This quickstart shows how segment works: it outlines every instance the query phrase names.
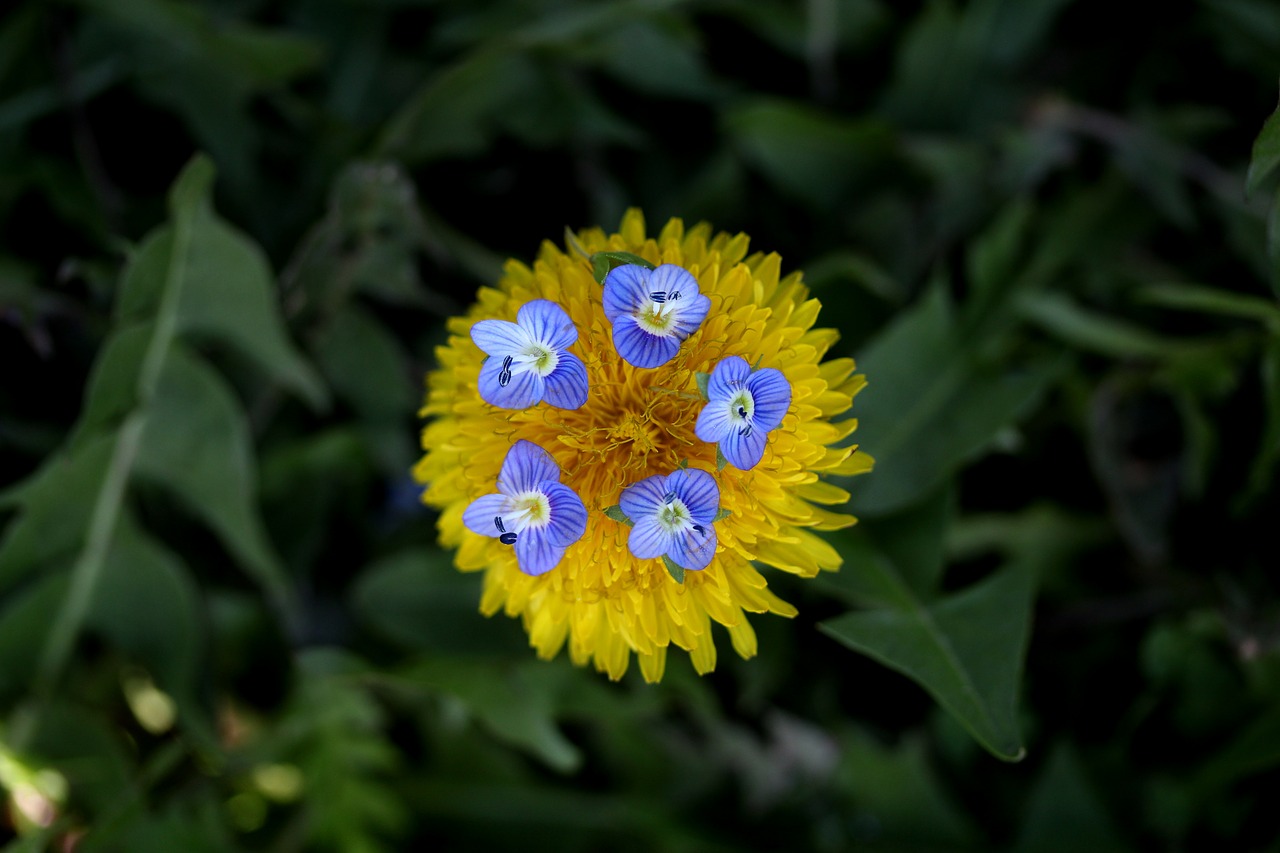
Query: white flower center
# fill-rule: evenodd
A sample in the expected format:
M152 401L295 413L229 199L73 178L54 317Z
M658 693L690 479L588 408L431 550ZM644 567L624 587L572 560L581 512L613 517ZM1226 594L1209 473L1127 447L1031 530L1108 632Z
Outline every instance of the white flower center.
M536 530L548 524L550 520L551 510L548 496L539 490L529 490L510 497L508 504L507 522L506 527L508 531L518 533L528 530Z
M553 348L537 342L528 345L513 358L513 366L519 369L515 372L522 373L532 371L543 377L547 376L555 370L559 361L559 352Z
M690 513L684 502L677 497L670 497L659 511L658 519L663 529L672 534L681 534L690 528L694 526Z

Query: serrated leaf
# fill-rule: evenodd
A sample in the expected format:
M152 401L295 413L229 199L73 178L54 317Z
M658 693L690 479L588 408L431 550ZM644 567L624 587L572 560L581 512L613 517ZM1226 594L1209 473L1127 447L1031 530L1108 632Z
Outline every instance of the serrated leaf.
M609 518L617 522L625 524L629 526L633 526L633 522L625 513L619 505L613 505L604 509L604 514Z
M684 584L685 569L673 561L671 558L664 554L662 560L666 569L670 575L678 584Z
M893 593L889 608L849 613L820 624L820 629L850 648L863 653L915 680L967 728L974 737L995 756L1014 762L1024 755L1016 713L1020 679L1029 632L1033 573L1015 564L964 591L925 605L896 574L882 577L882 585ZM867 569L885 573L884 565Z
M154 397L146 409L146 423L135 464L137 475L171 490L187 507L214 530L247 572L263 587L274 602L289 612L292 608L288 577L266 536L256 504L257 477L248 422L236 398L221 377L205 363L176 342L171 347L160 374Z

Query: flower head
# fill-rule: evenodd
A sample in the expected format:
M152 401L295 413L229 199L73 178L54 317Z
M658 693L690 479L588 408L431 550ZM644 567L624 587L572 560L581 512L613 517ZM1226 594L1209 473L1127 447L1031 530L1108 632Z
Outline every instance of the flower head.
M620 507L633 525L628 542L631 553L639 559L668 558L683 569L702 570L708 566L716 551L717 538L714 526L719 509L720 495L713 476L706 472L693 469L676 471L668 475L653 475L624 489L620 498Z
M572 321L562 308L549 300L537 299L520 306L516 322L492 319L478 321L471 329L472 340L488 356L480 371L478 389L482 398L493 405L511 409L525 409L545 399L553 406L575 410L586 403L588 392L587 374L581 358L565 350L578 340L578 332Z
M471 502L463 514L463 523L474 533L498 539L501 544L514 547L518 568L525 574L535 576L548 572L561 561L567 548L582 537L586 528L587 514L582 501L573 490L559 482L561 472L554 460L545 450L526 440L518 440L508 452L497 480L498 493L484 495Z
M619 355L631 365L641 368L656 368L674 358L682 342L692 334L704 320L710 307L710 299L700 293L697 279L687 270L674 264L664 264L652 270L632 263L614 268L604 280L603 309L613 328L613 341Z
M763 457L768 433L781 426L791 401L791 388L781 370L769 368L753 372L747 361L737 355L719 361L707 382L708 402L698 417L694 432L701 440L718 444L725 459L739 469L746 470L756 467Z
M565 648L573 661L620 679L634 658L646 680L661 679L670 647L686 650L697 672L714 670L717 654L711 623L724 626L738 655L752 657L758 644L748 614L794 615L795 609L768 589L762 567L809 577L840 566L839 554L817 533L851 525L855 519L837 510L849 494L827 478L869 471L872 460L847 442L857 421L842 416L864 383L850 358L823 359L839 335L815 325L819 310L796 272L783 276L777 254L748 254L748 239L672 220L656 235L646 235L642 215L632 210L614 235L593 228L573 234L568 249L545 242L534 265L510 261L496 287L482 288L472 309L449 323L450 339L437 350L438 366L427 376L425 454L415 470L428 504L439 509L440 543L455 550L458 569L484 573L480 610L520 618L538 655L549 658ZM471 330L488 320L518 320L519 309L539 299L560 305L580 334L577 344L591 393L577 410L538 406L512 410L494 408L481 399L481 375L492 368L472 342ZM536 576L525 573L518 558L523 528L512 547L503 544L494 519L508 526L511 515L466 512L480 498L497 490L510 497L500 470L505 453L527 440L553 456L564 485L580 497L587 512L584 536L567 545L555 569ZM734 356L778 370L789 385L791 400L753 468L717 467L717 444L699 440L695 425L707 403L699 394L698 378ZM687 486L711 477L719 494L714 548L687 548L698 555L679 583L660 559L642 557L661 546L604 511L620 504L623 493L659 474L669 482L684 464ZM665 359L657 368L639 368L618 321L639 303L608 295L641 281L651 294L679 291L681 302L694 292L704 307L680 319L681 340L662 344ZM693 523L708 528L704 503L681 488L669 505L668 530L688 543ZM625 266L613 271L601 287L588 256L601 252L630 253L658 267L647 277ZM754 428L762 429L757 401Z

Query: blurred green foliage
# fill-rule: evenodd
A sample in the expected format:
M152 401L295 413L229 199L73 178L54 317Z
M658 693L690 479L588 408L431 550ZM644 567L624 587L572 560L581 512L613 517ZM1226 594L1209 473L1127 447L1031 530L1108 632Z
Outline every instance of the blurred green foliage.
M441 845L473 849L1278 850L1273 807L1280 784L1280 607L1277 603L1280 420L1280 7L1263 0L1186 0L1140 16L1089 0L807 0L501 0L480 4L451 0L19 0L0 19L0 499L0 783L6 796L5 850L377 851ZM871 384L854 408L876 472L848 484L861 525L831 537L846 566L812 584L770 576L801 617L756 620L762 655L701 678L674 656L660 687L535 660L518 625L478 615L479 579L455 572L411 481L421 383L444 325L511 256L528 259L566 226L614 226L627 205L741 231L802 269Z

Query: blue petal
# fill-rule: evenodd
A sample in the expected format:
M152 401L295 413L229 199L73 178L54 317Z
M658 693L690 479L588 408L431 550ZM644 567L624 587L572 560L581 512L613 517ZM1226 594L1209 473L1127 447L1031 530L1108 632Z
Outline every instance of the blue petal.
M672 305L671 313L673 334L681 340L685 339L698 329L708 313L710 305L710 299L706 296L697 296L691 299L683 298L675 303L667 303Z
M492 354L481 367L478 380L478 390L481 398L490 404L503 408L519 410L531 407L541 401L545 393L545 380L532 370L519 373L512 372L506 385L502 386L501 375L504 370L504 358Z
M649 283L651 271L637 265L628 264L614 268L605 278L603 294L603 308L607 318L615 323L618 317L633 314L645 304L651 301Z
M650 293L660 291L667 295L667 300L671 302L671 294L679 294L677 301L688 299L698 296L700 292L697 280L688 270L680 266L672 264L661 264L653 270L648 281L648 288Z
M747 388L751 394L754 402L752 419L755 429L771 430L778 427L785 416L791 401L791 386L779 369L767 368L752 374L747 381Z
M662 475L654 475L629 486L622 492L619 503L623 512L637 525L644 519L656 519L668 490L666 477Z
M667 489L676 494L685 505L693 519L699 523L710 524L718 513L720 505L720 492L713 476L707 472L697 469L681 469L667 476Z
M671 360L679 350L679 341L674 337L662 337L651 334L639 327L634 317L628 314L618 316L613 325L613 342L618 353L627 362L638 368L652 368L657 367Z
M560 468L551 455L545 450L532 442L521 439L514 444L505 457L498 479L499 491L507 495L514 495L535 489L545 481L558 482L560 477Z
M721 360L714 368L708 383L708 395L711 401L723 400L727 401L743 387L751 372L750 364L740 356L730 356Z
M559 547L566 547L579 540L585 533L587 521L587 512L581 499L570 487L556 482L544 481L540 487L547 496L550 507L549 523L542 530L550 544Z
M647 517L635 523L631 530L628 540L628 548L637 559L653 559L668 553L673 544L673 535L666 531L655 517Z
M730 418L731 409L727 401L721 398L712 397L711 401L702 409L695 425L695 435L704 442L715 443L720 442L729 429L734 428Z
M675 536L671 547L667 554L677 564L688 570L701 570L706 568L715 554L718 542L716 531L711 524L705 524L701 533L692 529L686 530L684 534Z
M588 395L588 379L586 369L581 359L571 353L561 351L558 355L557 367L544 378L545 386L545 399L550 405L565 409L578 409L586 403Z
M518 324L502 320L489 319L476 322L471 329L471 336L476 345L489 356L503 356L521 351L531 343L528 334Z
M495 518L502 517L505 525L509 530L506 515L508 497L502 494L490 494L481 497L472 502L463 513L463 524L471 531L480 535L491 537L498 537L501 532L495 524Z
M545 530L528 530L520 534L514 545L519 568L522 573L534 576L542 575L554 568L564 556L565 548L551 544L545 535Z
M740 429L736 428L730 430L720 443L721 452L730 463L741 470L747 470L752 468L761 461L767 439L767 431L755 426L748 435L742 435Z
M517 318L519 325L536 341L557 350L563 350L578 340L578 331L567 313L556 303L542 298L525 303L518 311Z

